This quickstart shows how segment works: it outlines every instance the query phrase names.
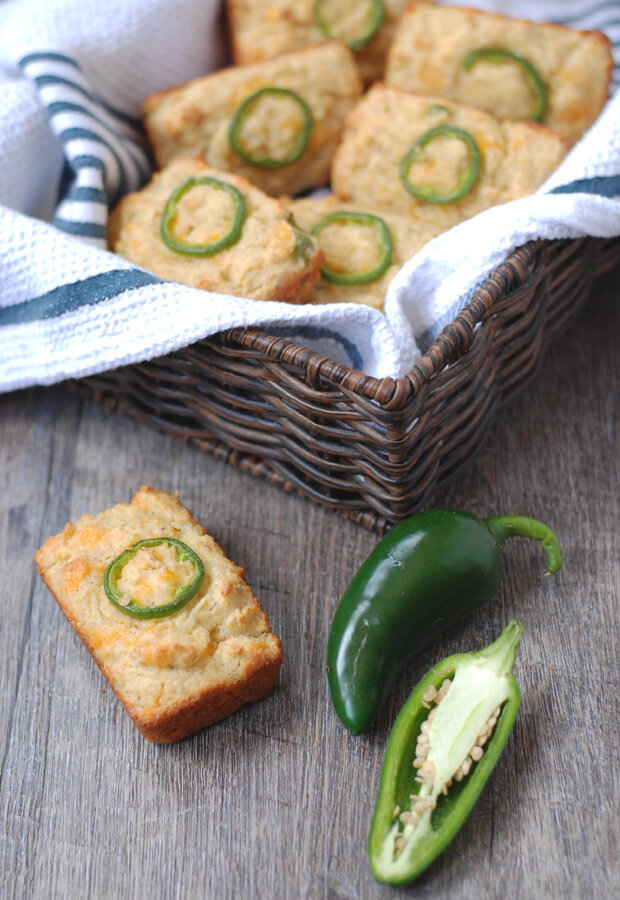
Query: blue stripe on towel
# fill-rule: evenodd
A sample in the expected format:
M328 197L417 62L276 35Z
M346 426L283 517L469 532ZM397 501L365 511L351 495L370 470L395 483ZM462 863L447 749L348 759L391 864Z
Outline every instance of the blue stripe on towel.
M274 335L294 340L295 343L299 343L298 339L306 338L310 340L330 340L340 345L349 358L350 367L357 369L363 369L363 358L356 344L348 338L336 332L321 326L306 325L292 326L287 327L268 329Z
M98 238L105 240L106 236L106 227L100 224L87 221L68 220L61 217L62 216L55 215L52 220L52 224L64 232L73 235L81 237Z
M586 19L608 10L612 15L618 12L618 0L606 0L606 2L588 4L584 4L580 12L569 16L554 16L554 20L560 23L568 25L569 24L585 27L582 23Z
M118 167L119 175L119 182L114 194L111 198L112 205L122 196L127 192L127 171L118 153L111 142L93 130L80 127L69 127L58 133L58 137L64 145L76 140L82 140L91 141L104 147L111 153ZM74 199L70 190L66 199Z
M105 193L101 189L94 187L74 187L71 193L71 199L77 201L91 201L105 203L106 199Z
M34 81L37 87L45 87L51 85L58 85L68 87L76 91L89 100L94 103L98 102L94 96L84 87L75 81L56 75L39 75L34 77Z
M22 67L27 65L32 62L45 61L59 62L73 66L74 68L79 69L79 67L76 61L67 55L56 52L32 52L21 58L20 63Z
M97 304L127 291L149 285L162 283L162 280L151 274L137 269L119 269L98 274L77 282L62 285L38 297L8 307L0 308L0 326L29 323L45 319L55 318L83 307Z
M72 58L66 55L55 52L34 52L26 55L19 60L19 64L21 68L27 68L28 64L39 62L46 62L59 63L70 66L81 72L79 64ZM130 115L117 109L101 100L95 100L112 114L138 130L142 130L142 124L139 118ZM70 83L83 93L88 96L87 92L82 88L72 82L65 82Z
M97 122L101 123L101 117L94 111L76 102L65 100L59 100L48 103L47 110L49 115L54 116L60 113L74 112L83 115L87 116ZM120 129L114 129L108 122L102 123L112 130L119 139L125 138L126 133Z
M550 194L563 194L586 193L611 198L620 196L620 174L609 176L597 176L590 178L580 179L565 185L558 186L549 191Z

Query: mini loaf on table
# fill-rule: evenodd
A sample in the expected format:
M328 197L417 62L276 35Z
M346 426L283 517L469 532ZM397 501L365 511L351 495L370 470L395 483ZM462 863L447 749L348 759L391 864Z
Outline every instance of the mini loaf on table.
M322 199L305 198L289 201L288 206L297 225L308 233L326 216L344 212L343 220L327 223L317 236L318 243L325 254L325 266L331 271L364 275L376 266L381 260L381 241L371 223L360 221L346 221L346 213L360 213L380 218L389 232L391 243L390 263L382 274L372 282L348 285L332 283L322 277L312 292L312 301L318 303L354 302L382 309L388 286L399 268L435 236L432 230L423 230L413 224L409 218L344 203L335 196L331 195Z
M534 123L501 121L481 110L460 106L441 97L414 95L376 85L365 96L348 117L346 130L332 167L332 188L342 200L408 216L417 226L439 233L483 210L533 193L559 165L567 150L566 141L551 130ZM410 195L403 183L401 169L414 143L439 127L465 132L476 142L480 168L474 183L460 198L449 202L433 202ZM452 193L470 164L472 154L466 143L449 131L425 144L408 169L407 181L429 189L444 200Z
M158 166L164 166L175 157L201 153L209 164L221 170L240 173L270 195L295 194L327 182L332 158L342 133L345 116L361 94L361 83L351 51L339 42L329 41L314 47L253 66L233 67L197 79L183 86L151 95L143 104L145 123ZM298 140L307 135L307 145L296 160L281 166L276 163L295 155ZM247 162L234 147L235 134L246 158L272 161L261 165ZM259 91L264 93L251 102L241 120L241 106Z
M162 277L202 289L258 300L276 300L296 303L306 301L319 278L323 255L315 241L303 234L288 221L289 213L281 203L269 197L242 177L214 170L199 157L176 160L159 173L140 191L125 196L110 216L108 226L108 244L113 251ZM174 250L165 243L161 231L162 218L167 202L174 191L190 178L200 179L205 177L231 185L240 192L245 203L246 213L238 240L212 255L192 256ZM235 202L226 191L207 184L198 184L182 196L176 205L176 215L169 229L175 238L192 245L213 244L230 230Z
M274 58L291 51L307 47L325 40L326 32L351 46L362 78L367 83L382 77L388 49L392 40L398 19L408 0L358 0L354 3L349 0L228 0L228 17L235 64L251 64ZM372 25L378 12L380 17L380 23L375 31ZM363 40L370 31L374 31L369 40ZM317 23L323 21L323 28Z
M142 486L129 504L120 504L97 515L85 515L43 544L34 557L40 574L143 736L155 742L170 742L187 736L229 715L245 703L265 698L277 680L282 658L280 639L271 632L266 615L244 580L243 571L228 560L220 548L173 495ZM197 593L182 609L164 618L137 619L111 604L104 588L104 575L109 564L129 546L144 539L168 537L184 543L198 556L204 567L204 577ZM117 585L142 607L161 605L191 578L193 568L167 544L140 549L124 569Z
M533 23L469 9L431 6L425 3L414 3L408 8L399 22L389 55L385 79L388 86L402 90L444 96L457 102L485 109L500 118L523 120L531 119L540 90L532 80L531 66L541 79L547 107L538 121L562 135L573 144L597 118L606 100L613 67L610 42L604 34L597 32L581 32L560 25ZM500 50L500 55L482 54L466 63L468 56L482 50Z

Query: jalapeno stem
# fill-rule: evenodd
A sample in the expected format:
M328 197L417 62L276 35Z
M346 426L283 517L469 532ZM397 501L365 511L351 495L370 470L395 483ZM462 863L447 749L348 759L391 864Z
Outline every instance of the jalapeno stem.
M562 567L562 549L558 538L550 528L539 521L528 517L520 516L501 516L484 519L484 521L500 546L509 538L515 536L529 537L539 541L546 553L548 564L548 574L555 574Z
M479 652L478 656L486 661L486 668L494 670L498 675L511 672L515 662L516 649L522 634L522 623L517 620L512 620L500 636L490 645Z

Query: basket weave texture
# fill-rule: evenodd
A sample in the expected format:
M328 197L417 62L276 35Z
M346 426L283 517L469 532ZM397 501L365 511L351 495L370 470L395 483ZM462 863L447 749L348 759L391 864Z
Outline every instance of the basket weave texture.
M594 277L620 261L620 241L577 240L530 243L515 251L488 279L454 321L446 327L421 360L404 377L375 379L284 340L253 329L235 329L199 342L161 358L93 376L82 381L106 407L152 425L240 467L333 508L380 532L422 508L437 485L452 476L469 460L483 440L497 407L507 401L535 373L548 340L576 314L589 297Z

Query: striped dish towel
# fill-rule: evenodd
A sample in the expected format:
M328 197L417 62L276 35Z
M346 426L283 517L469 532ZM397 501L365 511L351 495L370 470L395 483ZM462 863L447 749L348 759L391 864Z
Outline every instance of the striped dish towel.
M0 300L0 391L59 381L162 355L211 334L242 324L262 327L374 376L400 375L410 367L491 270L515 247L534 237L611 236L620 234L620 96L610 103L598 122L538 195L489 210L436 239L399 271L387 295L385 313L353 304L312 307L250 301L167 283L105 250L105 226L109 209L121 195L140 186L149 177L150 163L138 118L142 98L154 91L189 80L217 66L222 42L217 28L218 0L107 0L5 0L0 5L0 35L11 34L10 46L0 46L0 260L3 288ZM515 2L470 4L528 18L558 21L558 9L571 26L604 28L613 42L617 61L620 48L620 20L616 3Z
M59 188L59 202L51 221L58 228L68 234L75 235L95 246L106 248L106 225L109 207L115 205L125 193L136 190L148 180L152 167L140 121L113 108L96 96L77 62L67 55L53 52L35 52L24 55L19 61L20 71L37 86L39 96L48 114L50 127L63 148L65 160Z

